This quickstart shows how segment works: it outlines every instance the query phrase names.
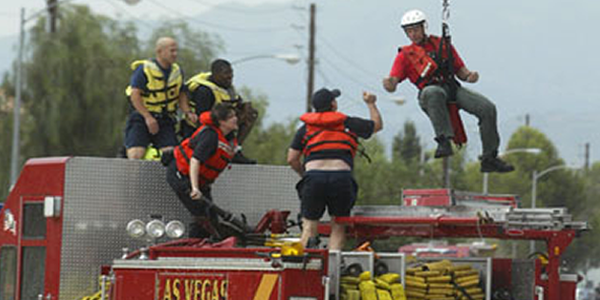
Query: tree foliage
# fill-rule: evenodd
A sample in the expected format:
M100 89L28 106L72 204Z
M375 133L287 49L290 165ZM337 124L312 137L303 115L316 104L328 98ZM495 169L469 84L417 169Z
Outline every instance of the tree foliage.
M394 161L401 160L408 163L418 163L421 158L422 148L420 138L417 134L416 125L411 121L407 121L404 125L403 132L399 132L394 138L392 144L392 158Z
M157 36L170 35L179 40L180 63L187 64L195 71L207 70L209 63L222 48L220 40L216 37L190 28L184 23L168 23L156 29L148 41L139 41L136 27L130 23L123 23L92 13L87 6L73 5L61 5L59 26L54 34L45 31L46 18L39 18L33 28L28 31L23 62L23 77L20 157L22 162L31 157L69 155L114 157L123 142L124 125L129 108L124 92L131 75L130 63L135 60L154 56L154 44ZM15 96L14 79L15 70L5 76L2 86L9 98ZM3 116L0 120L2 139L11 139L12 118ZM2 163L0 181L6 188L9 174L9 164ZM2 107L7 105L6 100L1 100ZM10 142L3 143L2 147L10 146ZM2 115L7 114L7 109L2 109ZM2 194L7 190L2 187Z
M10 183L10 171L12 144L13 116L14 102L14 98L7 95L4 91L10 89L5 83L0 90L0 153L5 153L6 155L0 156L0 201L4 200L8 193L7 191Z
M243 88L239 91L245 101L251 101L253 105L259 112L259 117L253 129L244 144L244 154L249 157L258 161L258 163L265 164L282 165L286 164L287 151L294 135L296 131L297 120L290 121L288 124L274 123L265 127L264 120L267 114L268 102L264 94L255 95L249 88Z
M42 18L32 30L27 51L28 59L24 61L23 102L24 111L22 152L24 157L31 157L43 155L85 155L112 156L118 146L127 107L123 92L129 71L124 67L132 60L137 51L137 39L133 28L127 25L121 26L109 19L92 14L86 6L69 6L63 8L59 30L52 34L45 32Z

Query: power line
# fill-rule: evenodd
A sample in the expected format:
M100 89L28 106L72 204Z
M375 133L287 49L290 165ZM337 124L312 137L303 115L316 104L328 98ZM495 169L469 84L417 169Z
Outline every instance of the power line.
M332 82L328 77L323 71L319 64L317 66L316 71L323 79L325 86L331 86Z
M374 91L378 89L368 85L356 79L338 67L324 56L320 56L323 58L321 60L328 64L328 65L344 77L349 80L368 90L372 90Z
M147 0L151 3L155 5L171 12L184 18L185 19L189 19L194 22L200 24L211 27L219 29L232 31L251 32L263 32L268 31L272 32L277 31L287 30L287 28L283 26L274 27L252 28L242 28L225 26L218 24L213 23L199 20L197 18L193 18L185 15L174 9L155 0Z
M323 37L319 37L319 41L324 43L326 47L328 47L335 55L343 60L350 65L354 67L362 72L367 74L376 78L380 76L367 70L359 65L355 63L355 61L347 57L340 51L336 50L334 46L325 39Z
M212 3L209 3L209 1L199 0L188 0L198 3L202 4L211 9L220 10L236 13L261 15L268 14L274 14L289 10L291 7L285 7L269 9L259 10L253 8L241 9L241 8L224 5L220 5Z
M130 16L130 17L138 22L143 24L151 28L156 26L155 24L151 23L139 18L133 14L128 11L128 10L117 4L118 3L120 3L120 0L110 0L106 2L108 3L120 12L126 12L124 13Z

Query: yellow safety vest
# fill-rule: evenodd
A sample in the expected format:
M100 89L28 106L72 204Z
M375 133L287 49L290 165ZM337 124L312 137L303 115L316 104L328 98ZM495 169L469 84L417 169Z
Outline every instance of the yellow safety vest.
M186 83L188 89L190 93L193 93L196 89L202 85L209 87L212 91L215 98L215 104L223 102L232 102L239 101L239 96L233 90L229 90L225 89L210 81L209 78L212 74L209 72L204 72L196 75L189 79ZM190 106L195 110L195 105L194 101L190 101Z
M131 65L132 70L136 70L138 66L143 65L143 70L147 79L146 89L142 91L142 97L144 106L152 113L162 113L166 108L166 112L171 113L175 113L181 88L183 84L183 78L180 67L174 63L171 67L171 71L168 80L165 81L164 74L156 62L149 60L136 60ZM128 86L126 90L126 96L131 96L132 87Z

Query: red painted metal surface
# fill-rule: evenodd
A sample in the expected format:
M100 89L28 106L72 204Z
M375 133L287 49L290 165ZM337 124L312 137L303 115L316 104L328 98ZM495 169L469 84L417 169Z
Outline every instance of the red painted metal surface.
M509 290L511 289L512 281L512 259L506 258L493 258L492 261L492 290L498 290L502 289Z
M508 205L516 208L518 205L518 201L516 195L479 194L457 191L450 189L406 189L402 191L403 205L408 206L453 206L465 201L475 203L498 205Z
M264 233L268 228L270 232L276 234L285 232L287 228L286 222L289 215L291 211L286 211L270 210L262 217L255 227L254 232L257 233Z
M452 198L452 190L448 189L406 189L402 191L403 198L403 205L408 206L449 206L453 205Z
M322 269L318 270L286 268L284 267L267 270L259 268L239 267L231 266L231 259L237 259L242 258L269 261L268 256L256 253L266 254L274 250L265 248L197 248L192 246L172 245L163 244L150 248L150 257L208 258L218 263L221 258L224 265L230 268L216 269L195 269L160 267L143 269L123 267L114 268L115 282L110 291L112 300L134 300L161 299L165 300L186 299L265 299L273 300L288 299L292 296L307 297L313 297L320 300L324 300L325 290L322 281L328 270L326 250L308 250L309 256L323 261Z
M17 254L17 287L21 285L23 273L22 262L23 247L32 246L41 246L46 247L44 295L51 294L54 298L59 295L60 269L60 254L62 230L62 216L55 218L46 218L46 239L22 239L22 207L26 202L42 202L45 196L64 196L64 183L65 165L70 157L59 157L57 158L47 158L31 159L27 161L14 187L11 191L7 199L0 215L4 216L6 210L10 210L17 222L16 235L4 230L0 231L0 245L14 245L18 247ZM21 292L18 287L15 300L21 300Z

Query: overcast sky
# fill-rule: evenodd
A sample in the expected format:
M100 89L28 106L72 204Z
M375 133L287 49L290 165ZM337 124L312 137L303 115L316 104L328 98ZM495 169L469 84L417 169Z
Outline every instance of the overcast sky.
M113 17L120 15L124 17L147 18L153 19L168 15L163 7L161 7L161 3L167 4L172 9L184 12L188 15L195 15L207 10L217 5L228 4L241 3L252 6L268 3L284 3L290 1L284 0L171 0L167 1L157 0L140 0L136 5L129 5L125 4L125 0L61 0L61 2L71 2L79 4L87 4L96 12L105 14ZM26 9L26 17L45 8L46 6L46 0L20 0L16 1L8 0L2 0L2 4L0 10L0 38L11 35L18 35L20 11L22 7ZM137 1L135 0L126 0L129 1Z

